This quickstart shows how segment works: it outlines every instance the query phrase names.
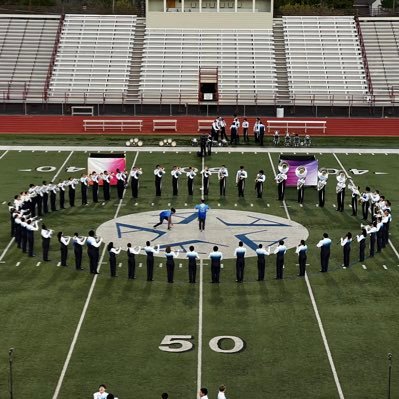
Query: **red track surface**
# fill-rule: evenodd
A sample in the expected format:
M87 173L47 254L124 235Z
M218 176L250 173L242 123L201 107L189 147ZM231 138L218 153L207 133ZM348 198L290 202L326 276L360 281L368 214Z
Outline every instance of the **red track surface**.
M121 116L115 117L97 117L73 116L0 116L0 134L94 134L103 132L92 130L87 133L83 131L83 119L142 119L144 125L142 134L154 134L152 130L152 119L177 119L178 134L198 134L197 129L197 123L198 119L211 121L212 117L175 117L151 116L125 117ZM325 135L332 136L399 136L399 118L380 119L371 118L290 118L294 120L327 120L327 127ZM116 134L137 135L138 131L121 132L116 130L114 131L107 131L106 134ZM323 137L323 133L312 129L309 133L313 136L319 135ZM160 134L171 135L172 131L161 130L155 133ZM250 125L250 131L253 125L255 118L248 118ZM225 117L227 124L231 123L232 117ZM271 120L276 118L263 117L263 122L265 123L267 119ZM299 129L295 129L296 133L303 134L304 132Z

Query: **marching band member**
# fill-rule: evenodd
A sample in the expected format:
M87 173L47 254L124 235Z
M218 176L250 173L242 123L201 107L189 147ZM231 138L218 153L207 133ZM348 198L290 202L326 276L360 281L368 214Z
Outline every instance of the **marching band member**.
M20 225L21 227L21 248L23 253L26 253L27 251L27 222L25 218L23 217L22 216Z
M135 255L139 255L141 248L140 246L136 249L132 247L131 243L128 243L127 246L128 266L128 279L135 279Z
M220 128L221 140L226 140L227 143L228 139L226 132L226 123L224 119L222 118L220 118L219 123Z
M194 246L191 245L189 248L189 252L186 253L186 258L188 258L188 265L189 283L195 284L196 280L196 271L197 269L196 260L200 259L198 253L194 251Z
M220 188L220 196L226 196L226 187L227 183L228 171L224 164L218 171L219 186Z
M139 183L140 176L142 175L142 168L140 168L136 166L135 165L130 173L131 179L131 186L132 196L135 200L138 197Z
M353 216L357 216L358 203L358 199L360 194L360 190L359 192L360 187L355 185L353 181L351 179L348 184L348 188L350 189L352 193L351 197L352 215Z
M87 239L87 237L79 237L79 234L75 231L72 241L74 251L75 259L75 266L76 270L83 270L82 266L82 260L83 246L85 243Z
M287 162L283 161L279 163L278 167L279 173L276 175L275 180L278 185L278 200L284 201L285 191L285 187L287 178L287 174L289 170L289 166Z
M368 218L369 209L370 205L370 188L368 187L366 187L364 192L361 193L360 199L362 206L362 213L363 217L362 220L367 220Z
M209 255L208 257L211 261L211 282L214 283L219 284L220 276L221 264L221 260L223 260L223 255L219 250L218 246L214 246L212 251Z
M156 196L161 196L162 184L162 179L164 174L166 173L164 168L159 165L156 165L154 172L155 178L155 184L156 192Z
M90 177L91 180L93 184L92 185L92 193L93 203L98 203L98 198L99 180L99 175L94 171L93 171Z
M57 235L59 243L60 243L61 261L61 266L67 267L67 264L68 246L71 238L68 236L64 236L62 232L59 232Z
M102 242L102 238L97 239L95 236L95 232L91 229L88 234L88 237L86 242L88 249L88 253L90 265L90 273L95 274L99 274L97 270L98 266L99 258L99 246L100 248Z
M263 188L266 177L263 170L260 170L257 175L255 179L255 189L257 193L257 198L262 198L263 192Z
M199 229L201 232L205 230L205 227L206 215L209 209L209 206L206 204L204 199L201 199L201 203L196 205L195 208L198 212Z
M65 189L68 183L65 181L59 180L59 182L57 185L60 195L59 197L60 209L65 209Z
M194 179L196 175L196 173L190 165L188 172L186 173L187 179L187 181L188 195L192 196L193 194L193 187Z
M326 169L322 169L318 171L318 179L317 186L319 202L319 207L324 207L325 201L325 191L328 178L328 173Z
M87 192L89 181L88 176L84 174L82 174L80 178L81 188L81 197L82 205L86 205L88 204L87 197Z
M370 257L374 257L375 251L375 247L377 231L377 221L375 221L370 225L372 226L366 226L362 224L361 223L361 228L364 228L369 236L370 236L370 250L369 255Z
M234 120L233 120L230 127L230 144L234 144L233 143L237 145L238 143L238 131L237 126Z
M110 184L112 176L112 175L107 172L109 171L104 171L102 175L101 176L103 183L103 193L104 201L109 201L110 199Z
M220 126L219 125L219 118L217 118L213 121L211 129L211 136L213 140L218 141L219 137Z
M341 236L340 243L343 248L343 266L345 267L349 267L350 265L350 255L352 239L352 235L349 231L344 238L342 237Z
M35 185L34 184L30 184L29 187L27 194L28 194L30 201L29 203L30 207L30 212L32 217L35 217L36 215L36 208L38 201L38 197L37 199L38 194L37 193L37 189Z
M244 248L243 243L241 240L238 245L239 245L235 250L234 255L236 258L236 282L241 283L243 282L245 265L245 260L246 248Z
M148 282L153 281L153 277L154 259L154 254L158 254L160 251L160 247L158 244L156 248L150 246L150 241L146 241L146 245L143 249L147 256L146 262L147 268L147 280Z
M46 181L43 181L40 189L42 193L42 203L43 213L45 214L49 212L48 203L49 194L50 188Z
M56 206L56 195L59 190L57 186L52 182L50 182L50 207L52 212L57 211Z
M43 260L45 262L49 261L48 254L49 254L50 242L53 231L54 230L47 229L46 225L43 223L41 227L42 248L42 252Z
M273 138L273 144L276 146L278 146L280 141L279 132L277 129L274 133Z
M236 129L236 136L237 140L236 144L240 143L239 142L239 140L240 126L241 126L239 118L234 115L234 119L233 123L235 123Z
M342 171L336 176L337 182L336 188L337 200L337 211L343 212L344 208L344 203L346 183L346 177L345 173Z
M34 257L34 232L39 230L38 229L38 221L36 220L29 219L27 222L26 230L27 236L27 244L28 256L30 257Z
M109 255L110 275L112 277L117 277L116 272L116 255L120 254L121 250L121 248L115 248L113 244L113 242L110 242L107 247L107 250Z
M253 131L255 143L257 143L259 141L258 136L259 132L259 128L260 118L256 118L256 120L253 127Z
M392 219L392 217L389 209L385 209L383 213L382 220L384 227L383 232L384 230L383 241L383 247L385 247L389 242L389 231L390 223Z
M21 249L22 237L22 230L21 226L22 220L22 214L16 212L14 213L15 233L15 239L17 246L17 248Z
M175 251L172 251L170 246L167 246L165 250L166 263L167 277L167 282L169 283L173 283L174 275L174 271L175 267L174 258L177 258L179 254L179 250Z
M267 251L264 249L262 244L259 244L258 248L256 250L257 258L257 262L258 276L257 281L264 281L266 264L265 256L269 256L270 254L270 246Z
M370 211L371 215L373 215L375 210L375 208L378 203L380 199L380 197L379 190L375 190L371 193L370 194Z
M307 250L308 248L306 244L305 240L301 240L299 245L297 247L295 253L298 254L299 272L298 276L302 276L301 277L305 276L306 270Z
M180 167L176 166L174 166L171 172L172 178L172 184L173 196L177 196L178 194L178 182L179 178L182 173L182 171Z
M330 255L331 240L329 237L327 233L323 233L323 237L322 240L320 240L316 246L321 249L320 255L321 263L321 268L320 272L327 272L328 270L329 261Z
M307 174L307 170L305 166L299 166L301 167L297 167L295 172L298 179L297 182L297 186L298 198L297 200L301 207L303 206L304 197L305 183Z
M116 169L117 188L118 199L121 200L123 199L123 195L127 177L126 173L118 169Z
M265 126L262 122L263 121L259 121L258 128L258 139L261 147L262 146L264 145Z
M36 195L35 200L37 208L37 212L38 216L42 216L43 212L43 195L42 186L35 186Z
M244 197L245 183L245 181L248 176L247 172L245 171L244 166L240 166L240 169L237 171L236 176L236 182L238 190L238 196L240 197Z
M209 193L209 179L212 173L211 172L207 166L205 166L203 170L200 172L202 175L203 193L203 195L208 195Z
M249 126L249 121L248 123L247 118L244 118L242 125L243 131L243 138L244 142L249 142L248 132Z
M78 180L71 177L70 176L68 183L68 191L70 207L74 207L75 203L75 198L76 186L78 182Z
M275 249L273 253L277 255L276 260L276 278L274 279L283 279L284 260L284 256L287 250L283 240L280 240L278 245Z
M362 228L362 232L361 234L356 236L357 237L357 241L359 244L359 261L362 262L363 262L365 258L365 254L366 242L367 232L365 228Z
M383 247L384 247L383 240L384 233L383 230L384 226L382 222L382 218L381 217L377 217L376 226L377 230L376 234L377 242L377 253L380 253Z

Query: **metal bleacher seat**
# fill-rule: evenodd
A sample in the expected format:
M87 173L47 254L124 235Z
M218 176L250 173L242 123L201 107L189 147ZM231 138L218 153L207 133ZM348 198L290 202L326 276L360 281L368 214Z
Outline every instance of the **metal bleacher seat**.
M394 18L360 18L360 23L369 69L371 79L373 88L373 94L382 102L390 103L392 95L399 96L399 20Z
M198 75L200 67L218 67L218 87L220 103L235 103L238 93L243 92L248 104L254 103L258 91L266 96L273 96L276 91L276 79L274 53L273 35L271 30L227 29L146 29L140 87L141 95L144 101L166 96L175 100L188 103L198 103Z
M57 101L65 95L80 98L84 92L86 97L95 101L101 101L104 97L111 102L113 98L118 103L127 89L131 62L136 22L136 16L110 15L66 15L64 23L49 89L49 100Z
M315 95L322 96L341 95L348 96L353 95L362 97L367 94L368 88L358 36L354 19L353 17L283 17L286 58L290 95L295 98L299 95Z
M33 102L42 100L43 94L58 28L60 19L60 16L48 16L16 15L4 14L0 16L0 91L3 98L17 102L27 99Z

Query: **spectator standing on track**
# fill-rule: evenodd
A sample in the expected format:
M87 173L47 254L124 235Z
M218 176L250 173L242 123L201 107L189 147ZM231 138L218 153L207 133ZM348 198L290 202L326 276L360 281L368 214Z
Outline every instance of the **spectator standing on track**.
M249 143L249 138L248 134L249 126L249 121L248 123L247 118L244 118L242 125L243 131L243 141L247 143Z
M219 387L217 399L227 399L225 395L226 387L225 385L220 385Z

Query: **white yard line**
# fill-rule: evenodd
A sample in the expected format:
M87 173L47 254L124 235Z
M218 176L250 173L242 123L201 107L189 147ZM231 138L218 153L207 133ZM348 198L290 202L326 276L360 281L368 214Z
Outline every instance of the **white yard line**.
M13 236L7 246L2 253L0 257L0 261L2 261L7 252L13 243L15 239Z
M93 279L81 314L80 318L73 337L67 356L65 361L56 387L52 398L57 399L61 389L74 349L80 333L80 331L86 315L96 283L99 274L96 274ZM106 253L106 246L104 246L99 262L98 270L100 270L103 262L104 257ZM117 218L119 212L121 208L119 205L115 212L114 219ZM137 152L132 165L131 170L136 163L139 152ZM123 198L118 202L120 206L122 202L127 190L126 187L123 193ZM130 180L130 174L129 172L128 184Z
M198 340L197 361L197 394L201 388L202 380L202 342L203 320L203 261L204 260L200 259L199 272L199 278L200 276L199 285L199 299L198 322ZM204 192L204 175L202 175L201 184L201 199L205 199ZM205 158L203 155L202 160L202 170L204 170L205 164Z
M61 172L73 154L74 151L72 150L64 162L58 170L56 174L54 176L52 180L54 182Z
M218 147L218 153L266 153L290 153L305 154L310 153L329 154L333 153L344 154L359 154L359 148L329 148L325 147L303 148L283 148L277 147L275 148L239 147L232 148L228 147ZM1 145L0 151L49 151L53 151L62 152L60 151L88 152L87 146L23 146L18 145L12 146ZM132 147L121 146L117 147L113 147L114 152L135 152L174 153L187 152L192 153L195 148L190 146L172 147L154 147L150 146L140 147ZM369 149L361 149L362 154L399 154L399 148ZM90 152L96 152L109 151L109 147L105 146L93 146L88 148Z
M339 396L340 399L344 399L344 395L341 386L336 370L335 366L326 336L317 305L309 279L307 274L305 271L305 279L313 309L315 314L318 325L325 349L330 365L330 366L334 379ZM276 175L276 171L269 152L268 154L271 166L273 170L274 175ZM286 213L288 219L291 220L287 207L284 200L283 202Z
M0 156L0 160L7 154L9 150L7 150Z

